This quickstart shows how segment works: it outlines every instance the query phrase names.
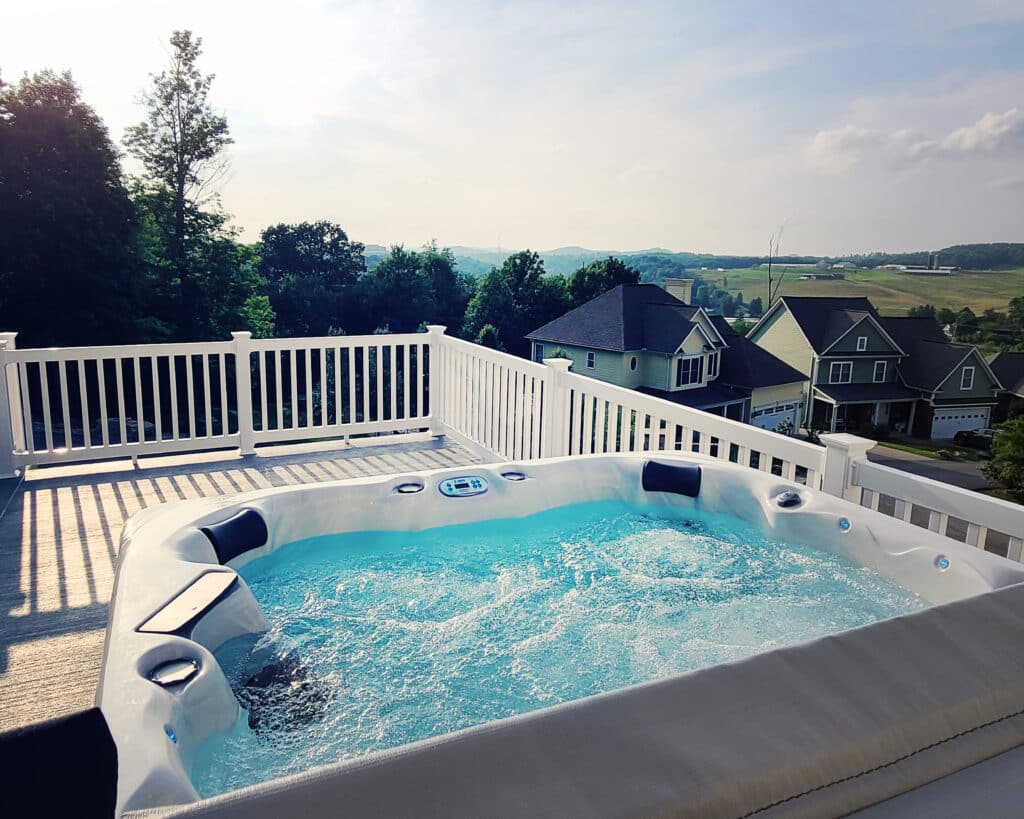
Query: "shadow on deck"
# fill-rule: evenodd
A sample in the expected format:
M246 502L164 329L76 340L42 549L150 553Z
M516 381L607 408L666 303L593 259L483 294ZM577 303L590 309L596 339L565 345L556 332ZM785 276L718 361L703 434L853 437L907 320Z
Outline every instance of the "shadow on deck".
M30 470L22 483L5 485L0 504L8 505L0 521L0 731L91 706L99 676L104 631L115 571L120 534L124 521L140 510L164 502L232 494L266 488L441 468L481 462L482 458L450 439L419 437L388 444L312 450L307 447L274 448L271 454L242 458L233 453L206 453L202 455L144 460L136 467L125 461Z

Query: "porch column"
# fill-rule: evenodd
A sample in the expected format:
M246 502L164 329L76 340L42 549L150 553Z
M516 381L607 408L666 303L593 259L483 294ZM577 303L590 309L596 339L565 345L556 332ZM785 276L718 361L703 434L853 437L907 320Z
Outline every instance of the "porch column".
M835 433L837 424L838 404L831 404L831 415L830 432Z
M568 422L568 407L565 400L566 390L564 381L572 363L570 359L556 358L548 358L542 360L547 369L544 382L544 401L542 409L542 457L556 457L569 454L566 436L566 429Z
M906 434L913 436L913 431L917 400L911 402L909 418L907 426Z
M15 348L16 333L0 333L0 477L13 477L16 473L14 454L15 449L24 449L24 432L22 428L22 408L20 398L17 372L8 373L6 352Z
M445 333L447 329L445 325L426 325L429 353L429 369L425 383L423 395L417 397L421 403L427 395L429 402L429 413L428 417L430 434L436 437L445 433L446 415L450 408L446 405L451 384L448 383L446 339ZM422 360L418 365L422 367ZM421 346L421 351L425 348Z

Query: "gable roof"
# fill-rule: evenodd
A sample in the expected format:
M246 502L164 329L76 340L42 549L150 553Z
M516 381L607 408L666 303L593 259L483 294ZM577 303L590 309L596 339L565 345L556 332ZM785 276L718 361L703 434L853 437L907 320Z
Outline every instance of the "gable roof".
M722 353L718 379L721 383L748 389L753 389L797 382L806 381L806 376L752 341L739 333L722 316L712 316L711 320L716 329L729 346L728 352Z
M971 345L950 342L935 319L922 317L886 317L881 320L887 332L895 339L908 355L899 365L900 374L905 384L922 389L936 390L958 366L977 349Z
M888 335L880 316L866 297L810 297L782 296L779 301L788 309L815 352L821 354L825 352L856 325L864 320L869 320L884 334ZM902 346L895 339L889 338L898 347Z
M1006 390L1018 396L1024 396L1024 352L999 352L988 362L991 369Z
M699 323L694 320L701 308L686 304L654 284L623 284L614 288L528 334L526 339L623 352L645 349L672 355ZM710 339L713 347L719 348L724 345L715 339Z

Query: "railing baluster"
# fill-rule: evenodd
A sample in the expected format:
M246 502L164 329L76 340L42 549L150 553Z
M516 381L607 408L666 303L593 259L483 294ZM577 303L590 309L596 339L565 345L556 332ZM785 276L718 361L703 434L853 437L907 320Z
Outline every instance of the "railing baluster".
M58 361L59 382L62 418L64 433L64 447L69 450L72 449L71 424L67 377L67 362L63 361Z
M218 371L220 390L221 412L221 435L229 435L228 401L227 385L226 354L222 352L218 354ZM244 361L236 360L236 368L240 366L249 367L250 363L247 356Z
M212 412L210 376L210 357L204 353L200 357L202 362L204 403L205 415L205 437L209 438L212 437Z
M327 372L327 346L320 346L318 350L320 361L320 426L324 427L328 426L328 398L329 394Z
M196 438L195 417L195 412L194 367L193 356L190 354L185 356L186 365L187 409L188 437L190 440Z
M159 372L158 359L156 355L152 355L150 358L154 413L155 439L158 443L163 440L162 429L162 417L159 384Z
M97 376L100 414L101 430L101 440L104 448L109 447L109 418L107 409L106 394L105 369L105 359L101 357L97 359Z
M268 417L268 395L266 369L266 361L267 353L263 350L258 350L257 352L260 393L260 423L259 430L264 431L269 430ZM236 368L241 365L236 359Z
M411 417L410 408L410 344L406 342L403 346L402 394L403 398L402 407L402 413L401 417L406 419ZM440 382L437 386L439 393L444 389ZM440 353L440 349L436 352Z
M17 364L23 416L23 426L25 430L25 442L27 451L30 455L36 453L33 418L30 397L30 384L28 376L28 362L21 362Z
M179 414L179 397L177 387L177 377L176 373L178 356L172 354L168 356L169 380L171 403L172 431L172 441L178 441L180 437ZM102 378L101 380L101 392L102 390Z
M141 366L139 356L133 354L132 359L132 364L134 383L134 391L136 404L135 408L137 428L137 438L136 443L141 444L145 442L145 432L144 427L145 421L142 397Z
M347 351L349 390L349 402L348 423L352 424L356 423L356 410L357 406L356 391L356 377L355 350L353 346L348 346Z

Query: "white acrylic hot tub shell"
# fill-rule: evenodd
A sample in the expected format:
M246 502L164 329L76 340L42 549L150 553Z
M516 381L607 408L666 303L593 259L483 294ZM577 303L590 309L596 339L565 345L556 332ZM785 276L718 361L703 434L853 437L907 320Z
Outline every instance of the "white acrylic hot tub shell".
M326 483L160 506L135 516L125 525L111 610L98 700L119 748L119 810L190 802L199 798L188 780L187 768L199 743L236 723L239 706L212 653L229 638L266 629L266 620L243 580L199 621L189 638L137 632L137 628L204 571L220 570L213 549L198 527L226 519L243 508L258 509L269 524L269 544L240 556L228 566L234 569L282 545L329 533L376 530L416 530L496 518L520 517L567 504L606 499L730 513L769 530L780 540L810 544L874 569L937 605L1024 581L1024 567L928 531L762 473L698 456L645 455L572 457L516 464L505 463ZM699 498L643 491L640 471L647 460L700 464L704 474ZM200 669L195 678L176 690L162 689L145 678L159 662L181 658L196 659ZM443 498L436 488L443 479L467 474L483 475L491 484L488 493L470 498ZM779 509L774 499L787 489L799 492L803 502L795 509ZM423 482L423 492L398 494L394 487L412 481ZM950 567L942 572L935 565L939 555L949 558ZM527 480L511 481L501 475L510 472L522 472ZM852 524L844 534L837 523L845 516ZM173 730L177 743L168 739L165 728Z

